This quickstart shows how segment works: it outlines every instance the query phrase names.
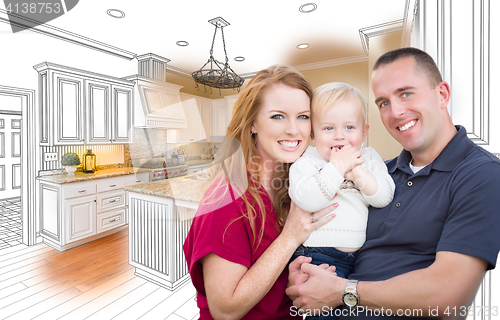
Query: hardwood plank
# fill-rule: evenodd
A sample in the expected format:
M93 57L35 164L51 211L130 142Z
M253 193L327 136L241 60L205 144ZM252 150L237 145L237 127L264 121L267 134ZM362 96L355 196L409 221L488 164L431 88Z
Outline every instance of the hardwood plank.
M48 247L32 252L28 253L24 255L14 257L0 262L0 274L12 270L12 268L16 268L20 265L24 265L38 261L46 259L46 258L56 254L57 250Z
M181 316L175 314L174 312L173 314L172 314L165 319L166 320L186 320L186 318L180 317Z
M27 279L32 276L23 278L22 276L26 274L31 272L36 271L39 273L43 272L43 268L42 270L41 267L49 263L47 260L42 260L34 263L17 268L8 272L6 272L0 275L0 288L2 288L4 283L4 282L14 280L12 279L17 278L20 280L17 282Z
M159 286L159 289L155 291L126 310L126 312L121 313L112 320L123 320L138 319L151 309L163 301L167 298L172 295L172 292L165 288ZM170 314L165 313L164 318Z
M135 272L135 268L128 264L128 261L127 263L123 263L117 266L113 271L114 272L109 272L103 275L98 275L88 281L87 281L76 286L77 288L83 292L85 292L89 290L106 282L114 277L118 274L124 271L131 271Z
M28 287L44 281L48 281L52 283L56 283L67 279L79 277L83 274L87 278L94 278L103 274L109 273L113 273L115 267L126 262L128 263L128 254L117 252L114 256L106 255L100 255L91 259L90 258L85 261L80 261L77 263L73 263L61 265L54 261L42 269L43 273L42 273L36 277L29 279L25 283Z
M3 298L7 297L11 295L26 289L26 288L27 287L20 283L15 283L17 284L12 285L1 290L0 291L0 310L2 305L1 303Z
M79 308L91 301L98 298L110 290L134 278L134 274L135 270L131 269L118 275L112 279L107 282L100 285L54 308L49 311L34 318L35 319L40 320L44 319L49 320L58 319L74 310Z
M4 258L5 256L14 252L18 252L23 250L32 248L23 244L20 244L18 245L3 249L0 250L0 261L4 260ZM34 247L39 245L34 245L36 246L31 246Z
M31 319L36 316L44 313L65 302L83 293L76 288L72 287L64 291L58 293L44 300L39 301L33 305L25 307L16 313L6 318L10 320L18 319L20 320Z
M164 319L168 315L175 312L188 300L196 294L196 291L193 285L190 282L185 285L174 292L174 294L170 295L159 304L152 308L139 319Z
M152 293L160 288L159 286L151 282L144 280L146 282L134 290L130 292L106 306L97 313L110 316L108 317L103 316L101 319L111 319L123 313L128 316L127 309L132 306L137 302L145 298Z
M138 277L135 277L130 280L100 296L99 299L95 299L86 304L70 313L66 315L61 319L69 319L73 320L82 319L92 319L97 320L106 319L110 319L113 317L107 312L102 310L108 305L121 298L145 283L147 281Z
M196 293L188 299L183 305L176 310L175 310L174 314L176 314L180 316L185 319L191 319L199 315L199 310L197 306L197 302L195 301L196 295ZM196 292L195 288L193 286L193 290Z
M25 280L38 275L40 274L40 270L39 269L35 269L28 272L23 273L13 277L4 281L0 282L0 290L6 288L10 286L18 283L23 284L26 288L27 286L22 282Z

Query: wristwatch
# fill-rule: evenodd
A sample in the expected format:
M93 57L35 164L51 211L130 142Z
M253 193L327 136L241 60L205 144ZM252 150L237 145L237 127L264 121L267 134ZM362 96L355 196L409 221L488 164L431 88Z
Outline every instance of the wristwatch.
M346 286L345 292L344 293L342 297L342 300L345 305L351 308L352 308L356 307L359 303L359 295L358 295L356 290L357 288L358 280L349 280Z

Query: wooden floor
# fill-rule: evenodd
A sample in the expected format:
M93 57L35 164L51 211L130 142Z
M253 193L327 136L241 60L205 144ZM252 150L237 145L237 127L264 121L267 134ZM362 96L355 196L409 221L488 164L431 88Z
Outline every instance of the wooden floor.
M195 300L195 290L190 282L173 292L145 280L134 275L135 268L128 264L128 229L115 234L63 252L58 251L44 244L39 244L30 247L22 245L0 250L0 319L74 319L150 319L189 320L198 318L198 311Z

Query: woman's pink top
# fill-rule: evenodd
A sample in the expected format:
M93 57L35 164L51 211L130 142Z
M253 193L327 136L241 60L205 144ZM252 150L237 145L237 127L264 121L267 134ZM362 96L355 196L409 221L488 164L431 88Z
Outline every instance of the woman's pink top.
M192 281L197 291L197 303L200 310L200 319L213 319L209 311L203 279L203 274L201 258L209 253L213 253L226 260L243 265L249 269L262 254L279 235L277 228L276 214L271 201L265 191L261 193L266 210L266 220L264 234L261 242L257 248L258 238L254 242L248 218L242 218L242 210L246 210L244 201L240 198L235 198L232 192L226 192L223 199L217 204L205 204L201 202L183 247ZM267 294L241 319L298 319L290 315L292 302L285 293L288 277L288 268L285 268ZM263 221L259 218L256 222L257 237ZM258 212L258 205L253 206ZM256 216L260 217L259 211Z

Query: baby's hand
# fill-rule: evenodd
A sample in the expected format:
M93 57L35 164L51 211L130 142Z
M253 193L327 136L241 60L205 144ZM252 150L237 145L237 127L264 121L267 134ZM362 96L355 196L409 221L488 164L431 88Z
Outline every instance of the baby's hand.
M342 149L338 150L334 147L331 151L330 158L330 163L332 163L342 176L345 177L345 174L356 166L361 164L365 161L361 157L361 152L355 148L351 146L344 146Z
M357 165L349 171L345 173L345 179L349 180L354 181L361 176L364 170L361 165ZM360 158L363 162L364 164L364 159Z
M322 264L318 266L326 270L336 274L336 268L335 266L331 266L325 263L326 264Z

